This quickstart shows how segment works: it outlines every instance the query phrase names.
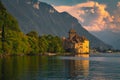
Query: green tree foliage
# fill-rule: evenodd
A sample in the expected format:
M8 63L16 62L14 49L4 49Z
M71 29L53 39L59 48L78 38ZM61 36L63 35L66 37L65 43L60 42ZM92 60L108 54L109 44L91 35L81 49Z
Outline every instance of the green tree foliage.
M14 55L29 54L36 54L40 53L42 54L50 52L51 53L62 53L64 50L62 46L62 41L59 37L50 35L38 36L38 34L34 32L34 35L33 33L32 35L33 31L31 32L26 35L21 32L11 31L12 30L7 30L7 32L5 34L5 53ZM1 50L0 52L2 52ZM1 41L0 43L1 44ZM0 47L1 49L1 46Z
M46 35L39 37L39 48L40 52L46 53L44 52L57 53L62 53L64 50L62 45L62 41L59 37L50 35Z
M34 54L39 53L38 40L38 33L34 31L32 31L27 34L28 38L28 41L30 45L30 54Z
M9 14L5 8L0 1L0 29L1 31L3 25L5 30L5 38L4 49L5 53L10 54L18 54L23 53L21 54L25 53L29 53L30 47L28 41L28 37L21 32L19 28L17 20L10 14ZM0 53L2 53L2 43L0 40Z
M58 52L62 52L63 48L62 47L62 42L60 38L56 36L54 38L52 35L48 35L48 39L49 45L48 52L54 53Z
M19 27L18 24L17 20L10 14L9 14L5 8L0 1L0 30L1 32L3 25L4 27L5 36L4 49L5 53L10 54L26 53L28 52L29 46L27 45L29 45L27 41L27 37L21 32ZM2 50L2 43L0 39L0 53L4 52Z
M20 28L19 28L17 20L9 13L7 11L3 5L2 4L0 0L0 30L2 26L4 26L6 30L10 30L14 31L12 30L19 32L20 32Z
M38 37L38 34L34 31L32 31L27 34L28 38L28 41L30 45L31 50L30 48L30 54L34 54L41 53L39 54L50 53L48 52L53 53L60 53L64 51L62 46L62 42L60 38L56 36L49 35L45 35L41 36Z
M16 20L12 15L8 13L4 6L3 6L1 2L0 3L0 31L1 31L3 26L4 26L5 38L4 47L4 51L6 52L3 52L10 55L14 55L29 54L36 54L41 53L41 54L50 52L51 53L60 53L64 51L62 47L62 42L60 38L56 36L48 35L39 36L37 32L33 31L32 31L27 34L26 35L21 32L19 26L18 27L18 22ZM2 46L2 40L0 40L0 54L3 53Z
M5 53L10 54L16 54L17 55L23 53L21 54L25 53L29 53L30 48L30 44L29 46L27 35L26 37L22 32L10 31L10 30L6 32L5 45Z
M38 38L38 33L36 31L32 31L28 33L27 36L34 37L34 38Z
M48 41L46 38L46 36L42 36L40 37L39 38L39 43L38 44L39 48L39 52L43 54L44 53L48 51L48 44L49 46Z
M20 28L19 28L17 20L10 14L5 10L4 11L0 11L0 29L3 25L4 26L6 30L11 30L14 31L12 30L19 32L20 32Z
M0 55L2 52L2 42L0 40Z

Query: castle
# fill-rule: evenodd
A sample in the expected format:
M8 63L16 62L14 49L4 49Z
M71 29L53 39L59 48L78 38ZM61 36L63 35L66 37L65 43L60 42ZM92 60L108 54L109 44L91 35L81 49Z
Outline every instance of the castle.
M63 38L63 45L65 50L70 52L79 53L89 53L89 40L84 36L79 36L74 29L70 29L69 33L69 37L67 38Z

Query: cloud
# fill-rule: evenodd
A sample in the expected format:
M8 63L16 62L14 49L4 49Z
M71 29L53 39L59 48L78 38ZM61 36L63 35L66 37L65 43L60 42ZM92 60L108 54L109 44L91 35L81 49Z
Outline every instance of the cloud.
M120 2L118 2L117 7L119 7L120 9Z
M117 22L116 22L118 18L113 15L109 15L111 14L106 10L107 6L108 5L97 3L99 2L91 1L87 1L89 2L81 3L76 5L70 6L54 6L56 10L59 10L57 11L61 12L65 11L69 13L73 16L76 17L84 28L90 31L98 31L109 30L114 31L115 29L118 30L118 29L120 30L118 26L117 28ZM117 5L118 7L120 6L120 2L119 1Z
M112 30L115 32L120 32L120 13L119 15L120 11L120 2L118 2L117 7L117 9L113 11L113 16L114 14L113 19L113 23L109 26L112 27Z

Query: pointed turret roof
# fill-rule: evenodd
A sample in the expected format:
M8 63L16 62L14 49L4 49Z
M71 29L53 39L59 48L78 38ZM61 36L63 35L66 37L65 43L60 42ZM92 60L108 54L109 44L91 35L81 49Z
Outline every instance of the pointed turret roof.
M69 33L76 33L76 32L73 28L69 30Z

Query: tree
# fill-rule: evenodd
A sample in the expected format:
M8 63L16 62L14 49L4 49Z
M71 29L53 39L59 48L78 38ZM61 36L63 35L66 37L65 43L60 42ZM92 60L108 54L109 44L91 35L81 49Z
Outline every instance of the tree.
M42 36L40 37L39 38L39 44L38 42L39 48L39 52L43 54L46 52L47 52L48 48L48 43L49 45L47 38L46 40L46 36Z
M32 31L27 34L28 38L28 40L30 47L30 54L35 54L39 53L38 38L38 33L34 31Z
M36 31L32 31L28 33L25 35L32 37L38 38L38 33Z
M28 37L21 32L19 32L8 30L5 35L6 36L5 47L5 51L7 54L11 54L14 55L12 54L17 55L28 53L29 53L30 47L30 46L28 42Z

